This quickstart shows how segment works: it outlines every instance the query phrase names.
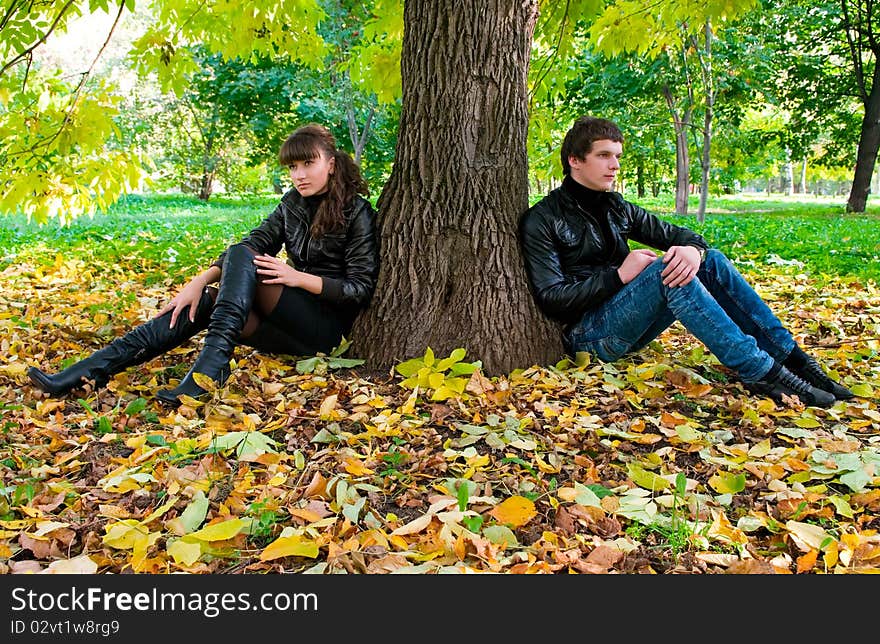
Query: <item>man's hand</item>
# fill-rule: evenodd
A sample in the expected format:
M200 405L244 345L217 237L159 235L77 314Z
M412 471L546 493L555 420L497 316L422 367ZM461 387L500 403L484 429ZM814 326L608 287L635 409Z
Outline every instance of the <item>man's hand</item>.
M618 274L622 282L626 284L634 279L649 265L657 259L657 254L652 250L645 248L632 250L618 269Z
M667 265L661 273L664 285L672 287L684 286L692 281L700 267L700 252L695 246L671 246L664 256L662 261Z

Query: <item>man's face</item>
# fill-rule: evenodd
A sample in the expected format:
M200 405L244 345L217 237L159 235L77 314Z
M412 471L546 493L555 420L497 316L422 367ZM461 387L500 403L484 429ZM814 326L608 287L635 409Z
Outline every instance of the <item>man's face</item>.
M620 167L619 160L622 154L622 143L603 139L593 142L591 149L582 160L570 155L568 160L571 168L571 175L574 180L588 188L598 191L606 191L611 190Z

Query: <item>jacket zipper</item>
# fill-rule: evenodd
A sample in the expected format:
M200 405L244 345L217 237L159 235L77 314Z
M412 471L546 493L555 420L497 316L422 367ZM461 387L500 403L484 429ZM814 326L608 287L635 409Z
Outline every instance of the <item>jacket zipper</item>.
M300 251L303 257L303 260L306 265L308 264L308 256L310 244L310 237L306 218L302 216L301 208L294 208L293 211L302 226L304 224L305 231L303 243L301 245ZM304 270L305 266L304 268L298 270Z

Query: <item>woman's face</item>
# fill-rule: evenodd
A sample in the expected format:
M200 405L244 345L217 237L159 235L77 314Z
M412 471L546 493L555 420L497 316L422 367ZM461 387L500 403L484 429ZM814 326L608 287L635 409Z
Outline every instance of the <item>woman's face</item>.
M314 159L294 161L288 166L291 179L300 195L305 197L323 193L328 190L329 179L334 170L335 160L322 151L318 151Z

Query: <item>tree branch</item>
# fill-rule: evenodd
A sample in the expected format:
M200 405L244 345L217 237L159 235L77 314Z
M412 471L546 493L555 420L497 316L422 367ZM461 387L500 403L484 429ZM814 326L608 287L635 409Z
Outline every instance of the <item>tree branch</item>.
M35 43L15 56L0 69L0 77L13 66L22 60L30 57L35 49L46 42L47 38L52 34L67 11L76 0L69 0L60 11L46 33Z
M64 120L54 134L32 147L35 149L50 145L65 129L69 125L85 84L90 76L95 65L103 53L110 41L122 15L125 7L125 0L120 0L119 8L115 19L108 33L107 37L87 70L81 74L80 80L75 90L65 114Z

